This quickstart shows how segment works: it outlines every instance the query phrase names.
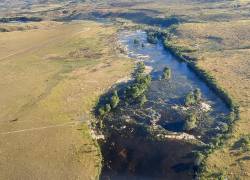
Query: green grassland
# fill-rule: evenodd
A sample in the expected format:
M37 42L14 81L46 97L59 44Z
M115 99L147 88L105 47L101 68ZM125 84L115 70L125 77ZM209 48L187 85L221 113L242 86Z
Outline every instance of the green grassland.
M0 33L0 80L0 121L1 125L0 136L0 163L0 179L96 179L100 173L101 159L99 149L96 141L92 139L88 125L91 120L91 110L100 94L118 80L128 74L132 66L130 61L119 57L115 54L111 46L115 28L88 21L66 23L43 22L35 29L22 31L4 32Z

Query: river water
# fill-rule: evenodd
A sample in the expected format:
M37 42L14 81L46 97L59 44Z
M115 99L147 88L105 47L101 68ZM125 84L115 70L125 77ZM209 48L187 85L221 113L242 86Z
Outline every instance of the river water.
M120 108L104 119L107 135L107 140L101 146L104 159L104 164L101 177L103 179L181 179L189 180L193 178L193 158L191 154L200 147L199 143L193 143L186 139L167 138L163 140L156 140L148 133L148 129L152 129L152 124L156 125L160 132L155 129L153 135L158 136L162 132L166 134L176 133L180 135L184 133L182 128L183 117L178 113L179 109L183 109L184 99L187 93L197 88L201 89L202 95L202 102L211 110L199 114L200 119L195 129L185 133L193 137L198 141L203 143L208 143L211 138L220 131L220 125L225 123L225 118L229 110L223 101L190 69L185 62L181 62L162 46L164 45L160 41L156 44L151 44L147 42L147 34L143 31L139 30L137 31L123 31L119 33L118 40L121 45L127 49L127 55L131 58L137 61L143 61L146 65L152 69L151 74L153 80L147 95L148 102L143 107L135 106L128 106L124 108ZM166 66L172 69L172 76L170 80L159 80L163 70ZM133 43L135 39L140 43ZM152 119L157 119L153 122L152 123Z

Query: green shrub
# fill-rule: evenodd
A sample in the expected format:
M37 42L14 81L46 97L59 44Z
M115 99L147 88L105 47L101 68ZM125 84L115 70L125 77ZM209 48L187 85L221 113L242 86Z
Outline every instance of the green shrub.
M241 150L245 151L249 151L250 149L250 136L245 136L241 138L238 143L239 143L240 147Z
M198 102L201 100L201 96L202 96L200 89L196 88L198 89L195 89L193 93L195 101Z
M169 67L165 67L163 71L162 79L163 78L164 79L168 79L168 81L171 77L171 69Z
M134 39L133 43L136 45L139 45L140 43L138 39Z
M157 35L158 36L156 32L147 32L147 41L152 44L156 44L158 41Z
M193 92L190 92L186 95L185 100L185 105L187 106L194 105L196 102L194 97Z
M144 73L145 69L145 65L144 62L141 62L137 63L137 68L135 76L142 75L140 74Z
M111 98L110 103L110 104L112 108L113 109L117 107L120 101L120 99L118 95L117 91L114 91L114 92Z
M195 89L194 91L189 92L186 96L185 101L185 105L188 106L197 104L201 99L201 97L202 95L200 90L199 89Z
M139 106L143 106L147 101L147 99L145 95L140 96L138 99L138 103L141 105Z
M98 109L98 113L100 116L104 116L106 113L105 107L101 107Z
M112 109L110 104L106 104L105 107L106 114L107 113L111 111L111 109Z
M197 152L195 155L194 165L196 166L200 166L202 163L205 157L201 152Z
M186 119L183 126L183 130L189 131L190 130L194 129L196 126L197 119L197 115L195 113L189 112L187 115Z

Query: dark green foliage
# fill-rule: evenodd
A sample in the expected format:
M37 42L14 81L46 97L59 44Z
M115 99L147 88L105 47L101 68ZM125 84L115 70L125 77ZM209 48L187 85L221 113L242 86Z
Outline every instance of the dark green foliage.
M144 74L145 68L145 66L143 62L139 62L137 65L137 68L134 75L135 76L135 80L126 90L126 97L125 101L128 102L130 101L135 102L142 104L144 104L146 100L144 99L147 97L144 97L146 92L148 89L151 83L151 79L150 75L148 75Z
M186 119L183 126L183 130L184 130L188 131L194 129L196 127L197 117L195 113L189 112L187 115Z
M220 172L216 174L215 177L217 180L227 180L227 179L223 172Z
M142 106L147 102L147 99L145 95L140 96L138 99L138 101L141 107Z
M150 75L148 75L144 74L145 66L143 62L139 62L135 71L134 75L135 79L132 84L125 89L122 93L121 98L118 96L118 92L116 90L111 94L106 94L108 95L101 100L100 100L97 111L99 116L103 117L104 116L108 113L114 109L119 105L120 101L123 100L125 104L134 103L138 103L142 106L147 100L145 94L149 87L151 82L151 78Z
M136 45L139 45L140 43L138 39L134 39L133 43Z
M196 103L193 92L189 92L186 96L185 101L185 105L187 106L194 105Z
M1 28L0 26L0 32L9 32L9 30L4 28Z
M129 97L135 98L139 97L144 94L147 90L151 82L151 77L148 75L140 75L142 74L136 76L136 78L135 83L131 85L128 89L127 93Z
M189 92L186 96L185 101L185 105L188 106L194 105L198 103L201 99L201 91L199 89L195 89L194 91Z
M107 113L111 111L111 109L112 109L110 104L106 104L105 107L106 114Z
M158 36L157 32L154 32L150 31L148 32L147 33L147 41L152 44L156 44L158 41Z
M118 91L114 91L113 95L112 95L110 104L112 108L113 109L117 107L120 101L120 99L117 92Z
M98 110L98 115L102 117L103 116L104 116L112 110L116 108L118 105L120 101L120 99L118 95L117 91L114 91L112 96L110 97L106 97L104 98L104 102L99 102L99 104L100 104L98 109L97 112Z
M29 17L22 16L18 17L6 17L0 18L0 22L3 23L7 23L13 21L27 22L29 21L38 22L42 21L42 18L38 17Z
M169 67L165 67L163 71L163 73L162 78L165 79L169 80L171 77L171 69Z
M98 109L98 113L100 116L104 116L106 114L105 107L101 107Z
M198 102L201 100L201 96L202 96L200 89L196 88L198 89L193 90L195 91L193 92L195 101Z
M245 152L245 151L249 151L250 149L250 136L245 136L241 138L237 143L241 150Z
M137 67L136 71L135 76L137 76L143 73L144 73L145 69L145 64L143 62L139 62L138 64L137 62Z
M99 107L98 112L99 116L104 116L112 110L110 109L112 109L110 104L107 104L104 106Z
M203 160L205 157L201 152L197 152L196 154L195 152L195 156L194 165L196 166L200 166L202 164Z

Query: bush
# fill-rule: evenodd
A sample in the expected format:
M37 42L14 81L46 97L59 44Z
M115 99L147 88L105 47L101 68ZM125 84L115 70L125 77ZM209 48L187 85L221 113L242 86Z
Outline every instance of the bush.
M202 95L200 90L199 89L195 89L194 91L189 92L186 96L185 101L185 105L188 106L197 104L201 99L201 97Z
M138 103L141 105L139 106L143 106L147 101L147 99L145 95L140 96L138 99Z
M133 43L136 45L139 45L140 43L138 39L134 39Z
M168 81L171 77L171 69L169 67L165 67L163 71L162 79L163 78L164 79L168 79Z
M201 96L202 96L200 89L196 88L198 89L193 90L195 91L193 92L195 101L198 102L201 100Z
M195 100L194 97L193 92L190 92L186 95L185 100L185 105L187 106L194 105L195 104Z
M145 64L143 62L139 62L138 64L137 62L137 69L135 75L135 76L142 75L140 74L144 73L145 69Z
M139 62L137 65L137 69L135 75L135 80L125 91L125 95L126 99L125 100L128 104L132 99L132 102L138 102L144 104L145 102L144 103L146 97L143 97L148 89L151 83L151 76L149 75L144 74L145 66L143 62Z
M245 136L243 137L239 140L240 148L241 150L245 151L249 151L250 149L250 137L249 136Z
M110 104L106 104L105 107L106 114L107 113L111 111L111 109L112 109Z
M188 114L185 121L183 126L183 130L189 131L190 130L194 129L196 127L197 117L195 113L190 112L189 114L188 112Z
M104 116L106 114L105 107L101 107L98 109L98 113L100 116Z
M113 95L112 95L110 104L112 108L113 109L117 107L120 101L120 99L117 92L118 91L114 91Z
M156 32L147 32L147 41L152 44L156 44L158 41L158 37L156 36L158 36Z
M196 166L200 166L202 163L205 157L201 152L197 152L195 155L194 165Z

